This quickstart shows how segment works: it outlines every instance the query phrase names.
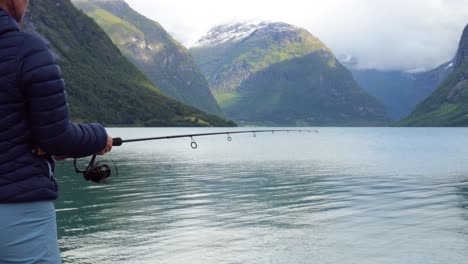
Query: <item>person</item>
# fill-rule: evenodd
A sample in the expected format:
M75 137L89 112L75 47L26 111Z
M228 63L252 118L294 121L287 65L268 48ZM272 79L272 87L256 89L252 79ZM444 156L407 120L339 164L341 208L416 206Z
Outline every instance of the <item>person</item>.
M59 197L54 172L54 163L53 156L74 158L88 156L94 154L105 154L112 149L112 139L101 124L72 124L69 119L69 114L62 73L47 45L37 37L21 32L20 25L30 0L0 0L0 264L17 263L61 263L57 237L55 211L53 201Z

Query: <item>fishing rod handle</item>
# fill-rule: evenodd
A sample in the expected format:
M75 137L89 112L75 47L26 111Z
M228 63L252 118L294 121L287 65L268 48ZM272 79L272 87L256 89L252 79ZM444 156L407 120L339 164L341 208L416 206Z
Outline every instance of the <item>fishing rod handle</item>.
M121 146L123 143L123 139L119 137L115 138L113 138L113 142L112 145L115 146Z

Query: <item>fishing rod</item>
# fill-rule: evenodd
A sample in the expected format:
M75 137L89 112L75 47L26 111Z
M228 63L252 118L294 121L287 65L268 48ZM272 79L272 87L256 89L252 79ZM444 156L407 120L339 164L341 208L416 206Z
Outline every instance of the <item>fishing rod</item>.
M296 132L301 133L305 132L310 133L318 133L318 130L303 130L279 129L273 130L269 130L255 130L235 131L223 132L203 133L189 134L175 135L156 137L143 138L131 139L123 139L119 137L113 139L113 146L121 146L127 143L162 140L168 139L187 138L191 138L191 142L190 145L192 149L197 149L198 145L194 139L194 137L199 137L221 135L228 135L227 139L229 142L233 140L231 135L238 134L246 134L251 133L255 138L258 133L265 133L286 132ZM94 182L99 183L103 182L111 176L111 169L109 165L97 163L95 162L97 155L93 155L86 169L83 170L78 168L77 163L77 159L74 159L74 165L76 173L83 174L86 181L90 181Z

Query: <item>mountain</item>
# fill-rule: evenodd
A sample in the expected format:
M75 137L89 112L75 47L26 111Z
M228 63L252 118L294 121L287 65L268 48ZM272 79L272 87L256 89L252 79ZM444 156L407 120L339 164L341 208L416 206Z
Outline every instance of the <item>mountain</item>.
M332 52L317 38L304 29L284 23L254 22L221 25L213 28L189 50L192 54L207 78L211 89L222 109L228 116L245 124L258 123L275 125L379 125L387 123L387 117L383 106L359 87L348 70L338 62Z
M208 83L186 48L173 39L158 23L147 18L133 10L124 0L73 0L74 4L95 20L110 37L124 55L140 69L155 84L160 88L163 93L182 102L210 113L220 115L221 111L209 88Z
M419 105L411 115L400 123L400 125L409 126L468 126L468 24L464 30L459 44L459 48L454 60L454 68L452 73L445 79L434 93Z
M466 63L468 60L468 24L465 28L461 38L458 51L456 56L454 60L455 66L457 68L463 68L463 67Z
M52 49L64 74L72 118L76 121L98 121L106 124L123 125L175 126L225 126L234 124L215 116L208 115L194 108L182 104L163 95L157 87L142 73L124 57L101 28L90 18L74 7L70 0L43 0L39 1L30 1L29 10L26 15L23 29L44 39Z
M359 85L371 95L378 99L384 104L389 115L392 120L397 121L406 117L415 109L417 105L433 93L444 79L453 71L453 62L447 62L432 70L418 73L410 73L402 71L384 71L372 69L360 69L348 64L343 63L352 73Z

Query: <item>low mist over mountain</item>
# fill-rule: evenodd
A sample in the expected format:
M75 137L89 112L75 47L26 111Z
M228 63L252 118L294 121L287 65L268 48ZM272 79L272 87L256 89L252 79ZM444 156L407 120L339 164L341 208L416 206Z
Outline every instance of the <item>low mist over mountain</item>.
M122 55L119 50L101 28L90 18L74 7L70 0L43 0L30 2L29 10L26 16L24 26L25 31L38 35L45 40L52 49L64 73L72 118L77 121L98 121L108 124L131 125L173 126L221 126L234 124L217 117L208 115L194 108L182 104L161 94L160 90L142 73Z
M383 106L359 87L348 70L338 62L332 52L318 39L304 29L283 23L256 22L254 23L240 23L216 26L201 39L190 50L208 80L211 89L221 107L228 117L247 123L255 123L289 125L379 125L387 122L387 117Z
M392 120L397 121L408 116L415 109L417 105L433 93L444 79L453 71L453 62L447 62L434 69L429 71L415 73L411 73L400 71L383 71L372 69L360 69L357 67L357 60L350 56L346 56L339 59L352 72L355 79L363 89L373 96L378 99L384 104L389 115Z
M147 18L133 10L124 0L73 0L74 4L95 20L104 30L127 58L131 61L157 85L163 93L192 106L213 114L222 114L219 107L210 91L206 80L186 48L173 39L158 23Z
M468 26L466 26L459 44L459 48L454 60L454 70L442 83L434 93L417 107L415 111L406 119L401 123L402 125L421 126L468 126Z

